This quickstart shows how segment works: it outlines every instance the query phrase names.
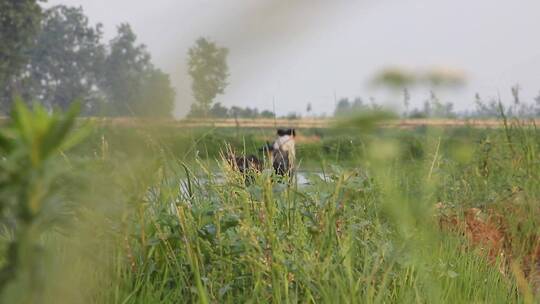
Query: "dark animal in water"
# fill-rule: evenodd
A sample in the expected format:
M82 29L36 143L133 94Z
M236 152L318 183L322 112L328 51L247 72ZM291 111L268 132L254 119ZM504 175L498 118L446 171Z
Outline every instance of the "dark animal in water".
M295 129L278 129L277 132L278 137L273 143L269 143L259 150L266 153L276 174L284 176L293 174L295 155L295 138L296 134ZM229 154L227 158L228 163L235 169L245 175L250 172L261 172L265 162L253 155L241 156L237 157L233 155Z

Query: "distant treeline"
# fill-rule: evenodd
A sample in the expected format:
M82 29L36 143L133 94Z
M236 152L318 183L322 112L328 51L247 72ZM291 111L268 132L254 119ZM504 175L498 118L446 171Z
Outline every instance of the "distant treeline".
M540 94L531 101L526 101L521 98L520 93L520 87L516 85L510 89L513 99L511 104L509 105L498 98L490 98L484 99L478 93L474 97L474 109L463 111L455 111L453 102L442 102L440 98L432 91L429 97L423 103L422 107L410 108L410 96L408 90L405 89L403 95L403 106L404 110L400 113L395 113L404 118L492 118L504 116L507 117L532 118L536 118L540 117ZM334 112L334 116L339 117L349 115L353 113L377 110L384 110L383 106L377 103L372 99L368 104L361 97L357 97L352 100L348 98L342 98L338 101ZM397 110L390 110L394 112Z
M256 107L244 107L234 106L228 107L224 105L219 102L215 102L209 109L207 115L198 107L192 107L191 111L187 115L188 118L250 118L248 119L263 118L270 119L270 118L293 119L299 119L303 117L300 113L292 112L285 115L275 115L274 111L266 110L260 110Z
M90 25L87 17L81 8L60 5L43 10L36 1L25 0L2 7L2 24L5 19L10 26L0 29L2 37L18 36L13 39L13 45L21 45L17 48L1 45L2 60L11 64L0 67L0 112L9 113L14 96L20 96L26 101L38 102L50 109L56 108L65 109L74 101L79 101L82 105L84 115L125 116L171 116L174 106L175 94L168 75L153 65L151 56L144 45L137 43L137 38L129 24L121 24L117 29L117 36L106 44L103 40L102 24ZM34 23L34 27L23 27L18 25L30 21ZM32 14L27 10L32 7Z
M244 108L236 106L233 106L229 108L223 105L219 102L217 102L212 105L207 114L207 118L274 118L274 112L267 110L258 111L260 110L255 107L246 107ZM194 118L205 117L205 113L201 109L193 106L187 118Z
M464 111L456 111L452 102L442 102L438 96L432 91L429 97L423 103L421 107L416 107L410 108L410 97L405 89L403 104L404 110L400 113L394 113L403 118L448 118L452 119L463 118L495 118L503 115L507 117L532 118L540 117L540 94L531 102L527 102L522 100L519 94L520 87L516 86L511 89L513 96L513 102L509 105L498 101L498 99L492 98L483 99L479 94L475 94L474 101L475 106L473 109ZM274 112L267 110L260 110L256 107L244 107L233 106L229 108L216 101L210 108L206 116L199 108L193 106L187 118L274 118ZM373 99L367 102L361 97L355 97L354 99L342 98L338 100L332 116L337 117L341 117L361 112L378 111L389 110ZM275 117L289 119L298 119L302 118L302 114L294 112L289 113L290 114ZM311 104L308 104L308 115L311 110ZM324 119L327 115L317 116ZM395 108L388 111L396 112ZM310 117L315 117L315 115L310 115Z

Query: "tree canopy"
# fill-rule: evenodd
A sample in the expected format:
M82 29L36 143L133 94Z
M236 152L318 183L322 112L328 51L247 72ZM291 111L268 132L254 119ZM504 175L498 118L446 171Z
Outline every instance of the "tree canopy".
M199 38L194 45L188 52L188 72L192 79L192 92L196 102L192 107L192 112L196 113L199 112L203 114L203 116L207 116L215 97L219 94L223 94L227 85L228 71L227 59L228 49L219 46L214 42L210 41L205 38Z
M34 45L29 51L29 62L25 70L24 77L26 81L26 95L49 107L58 107L66 110L74 100L80 100L86 113L91 113L96 111L99 93L98 88L104 60L106 55L104 46L100 43L102 36L102 25L90 26L88 20L81 8L61 6L56 6L45 11L40 30Z
M42 10L39 4L40 0L2 0L0 3L0 104L3 110L13 97L17 90L17 79L21 69L27 61L28 57L25 51L32 42L35 34L39 28Z
M104 79L103 88L108 97L108 101L105 105L106 112L113 115L126 116L170 116L174 105L175 93L171 86L169 77L160 70L154 67L151 61L151 57L144 44L136 44L136 35L128 24L123 24L118 27L118 34L110 43L110 53L105 61Z
M23 96L25 100L39 102L49 109L56 108L66 109L75 101L79 101L83 107L83 115L171 117L174 107L175 93L168 75L153 65L151 57L145 46L138 43L136 35L128 24L119 25L117 35L108 45L103 43L102 24L91 25L82 8L60 5L52 7L42 12L36 1L1 1L0 6L0 36L2 43L0 47L0 80L2 84L0 90L1 110L8 113L15 93Z

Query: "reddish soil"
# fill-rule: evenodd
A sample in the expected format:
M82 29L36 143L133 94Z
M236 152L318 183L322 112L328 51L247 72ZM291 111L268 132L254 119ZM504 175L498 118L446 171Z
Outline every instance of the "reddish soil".
M517 240L513 239L509 231L510 224L507 217L492 209L483 210L476 208L471 208L466 210L461 213L449 212L443 204L439 203L437 207L441 212L439 218L439 223L441 230L454 232L466 237L470 246L469 248L486 257L491 264L498 267L500 272L508 276L512 271L511 265L516 262L525 276L533 285L536 290L540 290L540 236L536 235L529 236L526 244L517 244ZM519 252L515 248L522 248L523 251ZM507 209L504 214L508 214ZM522 212L517 211L518 214Z

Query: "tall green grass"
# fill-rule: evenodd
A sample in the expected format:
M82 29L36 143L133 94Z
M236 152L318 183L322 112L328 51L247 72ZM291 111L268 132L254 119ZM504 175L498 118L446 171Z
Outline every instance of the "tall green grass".
M36 183L50 179L48 201L62 203L53 213L63 220L43 228L35 242L42 248L31 260L14 265L10 287L2 289L1 298L12 303L171 303L190 302L213 303L292 303L508 303L535 302L534 286L523 281L521 266L507 267L492 263L460 234L440 229L436 203L442 203L459 216L469 207L498 210L507 216L514 260L533 246L531 239L538 235L539 161L538 152L540 137L535 127L511 120L504 130L450 129L388 130L366 129L354 124L342 129L315 132L323 139L299 147L300 170L307 169L308 185L300 185L294 180L279 182L268 168L247 185L243 176L232 170L218 156L226 141L239 151L254 152L269 134L239 134L230 130L182 130L142 128L134 129L89 128L86 140L69 150L57 146L46 160L51 167L43 175L30 174ZM17 213L3 211L3 266L10 266L8 244L19 237L13 234L21 225L9 225ZM44 275L30 278L41 288L28 288L26 272L31 266ZM19 180L5 178L0 188L17 187ZM2 151L4 159L12 159L11 151ZM17 142L18 136L7 136L6 142ZM26 198L12 203L25 205ZM16 169L23 164L9 163Z

